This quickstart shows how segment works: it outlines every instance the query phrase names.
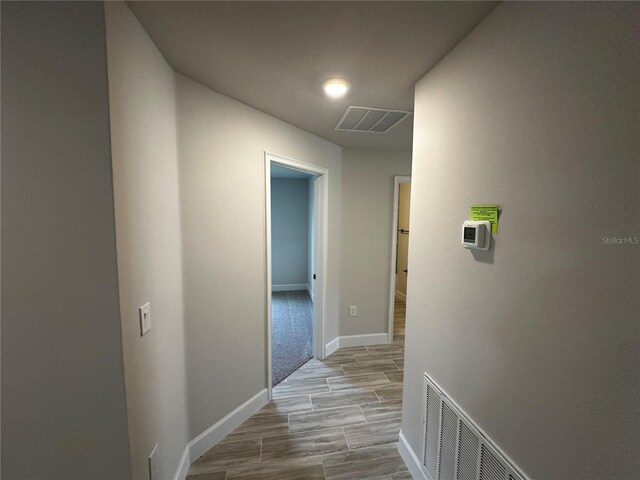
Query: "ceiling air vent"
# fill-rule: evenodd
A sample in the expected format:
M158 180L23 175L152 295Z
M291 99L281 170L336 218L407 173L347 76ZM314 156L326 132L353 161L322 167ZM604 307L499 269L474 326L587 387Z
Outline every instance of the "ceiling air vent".
M383 109L377 108L353 106L349 106L335 128L335 130L340 131L380 133L386 133L412 113L408 111Z

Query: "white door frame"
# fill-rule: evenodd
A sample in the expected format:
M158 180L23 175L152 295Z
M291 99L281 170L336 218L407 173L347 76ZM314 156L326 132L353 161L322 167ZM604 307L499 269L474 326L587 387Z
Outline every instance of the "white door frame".
M272 243L271 224L271 165L277 165L301 171L316 176L314 192L314 271L316 278L312 287L313 291L313 354L315 358L323 359L325 355L324 333L326 305L327 277L328 199L328 169L315 165L291 159L265 151L266 230L266 277L267 289L266 302L267 324L267 384L269 399L272 399L272 317L271 313L272 305L272 260L271 247Z
M391 251L390 268L391 276L390 281L389 304L388 335L388 341L389 343L393 342L394 318L395 290L396 284L396 275L395 271L396 265L397 241L398 219L398 210L400 187L400 183L411 183L411 176L395 176L394 179L393 216L391 238Z

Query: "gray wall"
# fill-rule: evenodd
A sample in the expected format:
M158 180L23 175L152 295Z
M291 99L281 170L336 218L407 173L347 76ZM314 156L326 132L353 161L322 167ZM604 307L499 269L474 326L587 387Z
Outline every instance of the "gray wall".
M392 231L394 176L409 175L411 170L411 153L355 149L345 149L343 153L342 174L342 219L340 317L340 336L352 335L386 333L388 328L389 297L391 273L391 241ZM348 317L349 305L356 305L359 311L357 317Z
M109 91L120 299L127 399L133 478L148 478L148 455L158 442L158 476L163 479L172 478L184 448L190 439L188 428L186 365L182 284L182 255L178 177L175 81L174 73L124 3L105 2L109 77ZM148 302L151 306L152 328L144 337L140 336L138 308Z
M272 236L272 282L273 286L282 285L304 285L308 284L309 252L309 180L304 179L271 178L271 214Z
M124 349L134 476L144 475L144 461L154 443L159 441L162 476L174 474L181 447L266 387L266 320L265 151L323 166L329 170L329 258L326 339L337 337L338 326L340 197L341 148L171 72L126 4L107 4L108 47L113 139L114 180ZM140 339L138 332L137 308L146 301L151 301L152 330Z
M266 290L265 151L328 168L329 193L327 322L325 332L327 341L336 337L338 329L340 217L340 179L341 149L337 146L211 90L181 75L177 75L180 184L182 212L185 308L187 322L186 335L189 386L190 436L194 437L266 387Z
M638 137L640 66L637 33L640 29L640 5L631 3L531 3L502 3L418 84L416 89L407 322L403 429L414 451L420 453L422 375L426 370L480 426L534 479L555 480L573 478L634 480L639 472L638 354L640 245L603 243L602 237L640 236ZM461 223L468 218L470 204L496 201L503 210L493 250L475 255L460 246Z
M127 479L130 475L117 278L115 232L111 172L103 4L87 2L59 3L2 2L2 259L2 479Z

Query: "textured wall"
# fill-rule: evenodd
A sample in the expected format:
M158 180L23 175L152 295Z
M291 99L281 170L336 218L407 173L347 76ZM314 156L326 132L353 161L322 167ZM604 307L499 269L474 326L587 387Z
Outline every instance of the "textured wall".
M426 370L531 478L548 480L577 479L637 479L639 464L638 398L639 386L638 355L640 244L607 244L602 237L639 237L639 57L640 5L631 3L502 3L416 86L409 269L403 430L414 450L420 455L422 375ZM460 246L461 223L468 218L470 204L494 202L503 206L500 227L491 251L474 254Z
M119 306L109 132L108 100L103 8L100 2L2 2L2 120L2 472L3 479L127 479L130 473Z
M293 284L304 285L308 283L309 256L309 179L300 179L272 178L271 183L272 262L272 285L288 285Z
M342 178L342 225L340 335L351 335L385 333L388 329L389 295L391 272L391 240L392 232L394 176L409 175L411 170L411 153L354 149L345 149L343 155ZM348 317L349 305L356 305L359 311L357 317Z
M175 81L174 74L124 2L106 2L107 48L117 247L125 373L133 478L148 478L148 455L158 442L158 478L172 478L188 440L187 386L184 332L180 213L179 208ZM138 308L148 302L151 306L152 328L144 337L140 336Z
M329 202L327 294L325 336L327 342L337 336L339 285L340 180L341 148L211 90L178 74L177 81L181 204L182 204L185 299L187 326L186 344L190 384L189 397L191 436L197 435L261 390L266 387L266 294L265 175L264 151L329 168Z

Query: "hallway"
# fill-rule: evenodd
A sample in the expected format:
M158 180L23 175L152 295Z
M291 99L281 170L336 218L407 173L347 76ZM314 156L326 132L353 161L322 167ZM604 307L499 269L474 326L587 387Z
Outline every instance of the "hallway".
M193 463L189 471L189 480L285 480L289 479L330 480L406 480L411 478L397 450L397 442L402 410L402 389L404 358L404 302L397 301L395 307L394 330L394 344L341 348L323 361L312 359L273 389L273 400L222 441Z

